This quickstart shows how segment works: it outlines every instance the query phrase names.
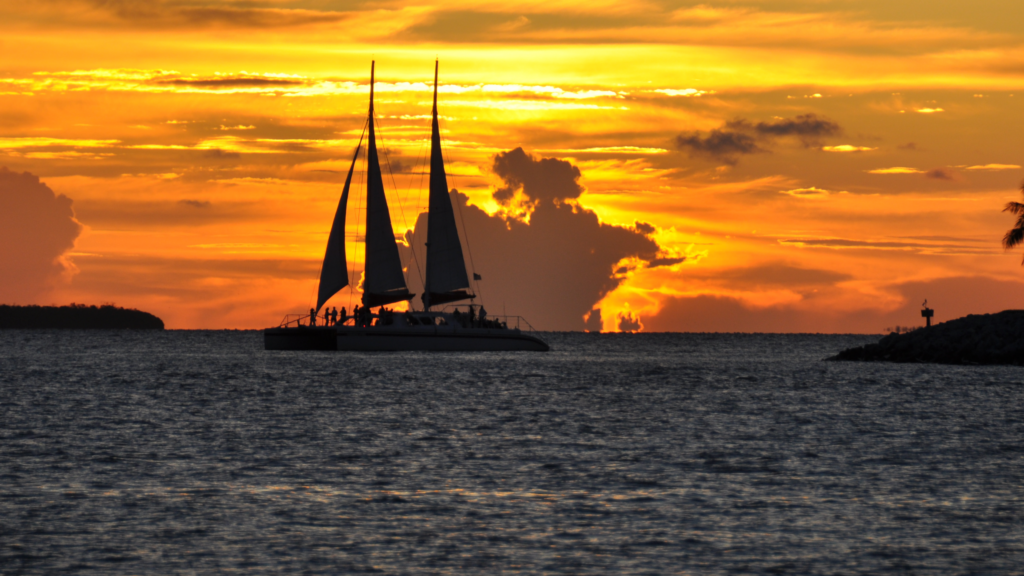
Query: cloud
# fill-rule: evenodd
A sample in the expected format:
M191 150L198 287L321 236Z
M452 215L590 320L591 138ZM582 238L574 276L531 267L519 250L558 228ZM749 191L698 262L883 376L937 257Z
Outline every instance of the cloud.
M869 170L866 172L873 174L924 174L925 171L909 167L892 167L888 168Z
M224 159L237 159L241 158L241 154L237 152L231 152L218 148L204 150L202 154L203 158Z
M75 269L63 256L72 248L82 229L73 212L71 199L63 195L57 195L36 176L27 172L19 174L0 166L0 279L0 301L7 303L31 303L51 287L54 280L62 274L70 273Z
M213 78L203 79L177 78L169 80L158 80L153 83L158 84L181 86L216 87L252 87L299 86L305 84L303 81L283 78L243 77L225 77L223 78Z
M633 332L640 331L642 327L639 316L627 311L618 313L618 329L622 332Z
M950 181L955 180L955 172L946 168L935 168L924 173L924 177L931 179L945 180Z
M706 94L714 94L716 91L707 91L690 88L685 89L656 89L651 92L664 94L668 96L679 97L699 97Z
M713 129L706 137L697 132L684 133L676 136L674 141L676 149L686 152L691 156L703 156L732 165L737 164L739 156L767 152L757 144L755 137L745 133L718 129Z
M655 233L656 229L653 225L648 223L639 221L635 221L634 228L639 232L645 235L649 235Z
M669 267L685 262L688 258L684 257L677 257L673 258L667 257L653 258L648 263L648 268Z
M846 191L835 192L815 187L810 187L808 188L799 188L797 189L778 191L782 194L786 194L798 198L821 199L825 198L832 194L838 193L845 195Z
M918 150L918 146L913 142L908 142L904 144L898 146L899 149L908 150Z
M523 316L540 330L583 330L587 325L583 319L601 299L624 280L612 273L624 261L655 262L662 249L656 242L634 228L602 223L594 212L574 204L552 201L578 194L579 169L567 162L551 159L537 159L518 149L497 155L494 160L494 171L503 175L504 190L522 185L538 197L528 223L500 212L492 216L468 202L468 197L456 191L451 193L457 221L465 226L463 245L467 265L484 279L474 287L491 315L501 315L502 311ZM422 267L425 262L426 214L420 214L413 229L405 235L407 247L402 246L403 258L408 267L410 291L422 293ZM553 181L537 182L544 175L552 176Z
M584 190L578 181L581 176L580 170L569 162L553 158L537 159L519 147L511 151L499 153L494 160L492 168L493 172L505 181L505 185L494 192L493 197L501 204L508 205L519 191L531 201L541 203L578 198Z
M85 4L100 13L105 13L115 21L137 26L145 26L155 28L175 28L179 27L198 28L223 27L246 28L282 28L316 24L327 24L339 22L348 18L346 13L313 10L225 6L212 3L203 6L203 2L186 3L164 0L86 0L82 2L63 2L67 4Z
M256 201L223 201L216 203L198 199L164 200L84 199L77 203L78 219L93 229L112 230L137 230L141 227L151 230L167 227L194 227L235 222L259 220L266 217L267 208Z
M999 252L994 249L988 249L970 244L965 244L959 241L951 242L942 242L939 237L934 237L935 242L911 242L882 240L878 241L845 239L841 238L808 238L782 239L778 240L779 244L798 246L837 249L903 250L931 254L993 254ZM931 240L928 238L920 238L924 240Z
M986 170L995 171L1020 169L1021 165L1009 164L996 164L991 164L967 166L963 169L970 170Z
M760 122L754 127L759 134L772 136L796 136L809 142L825 137L838 135L842 132L840 126L836 123L812 114L799 115L791 119L781 119L771 122Z
M813 114L806 114L790 118L781 118L768 122L752 123L744 119L738 119L727 122L722 128L712 130L705 134L698 132L687 132L677 135L673 141L675 149L688 153L691 157L700 156L735 165L740 156L768 152L767 148L775 144L777 139L796 138L806 147L819 145L823 138L842 134L841 127L836 123Z
M756 266L731 268L707 273L691 272L690 276L696 280L706 280L735 289L748 290L758 288L767 288L786 287L790 288L827 285L852 279L852 275L827 270L801 267L781 262L775 262Z
M944 112L944 109L940 108L922 108L914 110L919 113L928 114L939 113Z
M876 147L872 147L849 145L838 145L836 146L824 146L821 150L828 152L838 152L842 153L872 151L877 149Z

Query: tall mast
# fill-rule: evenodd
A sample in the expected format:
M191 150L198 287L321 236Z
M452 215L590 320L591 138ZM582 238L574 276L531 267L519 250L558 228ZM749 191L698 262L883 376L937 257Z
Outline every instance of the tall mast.
M427 238L426 275L422 300L426 310L432 306L475 297L468 290L470 286L448 188L441 146L437 106L438 76L439 64L436 60L433 99L428 221Z
M387 204L376 145L374 110L373 103L375 61L371 66L371 72L367 161L367 187L364 279L362 301L365 306L374 307L410 299L413 295L408 292Z

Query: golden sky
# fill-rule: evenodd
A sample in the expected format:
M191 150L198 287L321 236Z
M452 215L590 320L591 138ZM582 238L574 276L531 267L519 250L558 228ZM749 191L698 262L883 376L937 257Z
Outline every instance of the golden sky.
M1000 208L1020 195L1024 145L1024 37L1020 2L990 0L970 3L863 0L718 1L364 2L321 0L32 0L0 4L0 165L9 169L0 194L19 211L22 190L36 190L11 174L28 172L70 203L81 230L32 225L39 241L4 235L0 266L13 271L1 299L18 303L111 302L156 313L172 328L261 328L311 307L326 239L351 155L365 121L370 62L377 61L376 116L393 175L384 177L396 232L405 235L425 207L424 157L428 150L433 59L440 59L440 110L451 187L461 191L474 268L484 276L480 289L490 313L524 314L537 328L670 331L879 332L890 326L921 324L918 309L926 297L939 320L1023 306L1021 254L1003 252L999 239L1014 220ZM17 268L29 242L44 242L41 268ZM347 289L330 303L341 308L357 301Z

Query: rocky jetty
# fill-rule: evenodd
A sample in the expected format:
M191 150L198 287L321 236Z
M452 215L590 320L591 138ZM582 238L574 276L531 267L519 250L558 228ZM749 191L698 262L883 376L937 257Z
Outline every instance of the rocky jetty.
M927 328L922 328L903 334L890 334L876 343L846 350L828 360L908 362L952 364L989 364L1024 365L1024 310L1009 310L994 314L971 315Z
M0 305L0 329L150 329L161 330L165 328L161 319L149 313L137 310L120 308L111 305L95 306L88 306L80 304L73 304L69 306L22 306Z

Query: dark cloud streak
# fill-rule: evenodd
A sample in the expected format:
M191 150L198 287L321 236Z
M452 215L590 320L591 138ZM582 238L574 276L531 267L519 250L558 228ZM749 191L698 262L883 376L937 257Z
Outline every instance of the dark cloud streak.
M725 162L733 166L739 161L737 156L768 152L759 146L755 138L745 133L716 129L704 136L697 132L691 132L678 135L674 141L676 149L687 152L692 156L702 156Z
M811 113L797 116L793 118L764 122L752 123L744 119L737 119L727 122L722 128L714 129L707 133L695 132L685 132L678 135L672 140L675 149L686 153L691 157L705 157L731 165L735 165L741 156L769 152L768 148L776 144L779 139L790 138L797 138L804 147L818 146L823 138L837 136L843 132L839 124Z

